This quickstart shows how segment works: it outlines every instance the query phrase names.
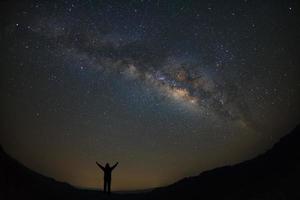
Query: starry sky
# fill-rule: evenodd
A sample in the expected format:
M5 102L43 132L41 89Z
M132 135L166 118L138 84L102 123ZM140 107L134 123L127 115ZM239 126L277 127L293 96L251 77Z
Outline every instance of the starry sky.
M300 8L297 0L275 1L245 0L235 1L150 0L130 1L80 0L48 1L1 1L1 55L1 144L7 152L26 166L40 173L82 188L98 188L102 186L102 173L95 163L116 162L120 163L113 173L112 189L117 190L134 190L168 185L186 176L198 175L202 171L236 163L252 158L268 149L299 122L300 116L300 65Z

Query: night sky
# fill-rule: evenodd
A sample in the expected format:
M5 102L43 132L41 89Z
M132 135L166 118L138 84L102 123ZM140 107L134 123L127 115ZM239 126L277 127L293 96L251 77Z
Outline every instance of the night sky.
M254 1L249 0L231 1L171 1L157 0L123 1L80 0L74 1L1 1L1 33L0 37L1 89L1 144L7 152L26 166L40 173L79 187L88 188L102 188L102 172L94 162L120 163L113 173L112 188L116 190L129 190L156 187L170 184L186 176L198 175L202 171L252 158L268 149L300 121L300 15L300 7L297 1Z

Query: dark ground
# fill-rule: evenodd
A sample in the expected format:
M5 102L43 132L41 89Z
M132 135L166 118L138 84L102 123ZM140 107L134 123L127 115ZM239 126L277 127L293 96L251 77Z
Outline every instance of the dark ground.
M127 194L114 194L108 196L98 191L78 189L66 183L59 182L51 178L46 177L35 172L25 167L5 153L1 147L0 152L0 199L6 200L15 199L71 199L78 200L83 199L87 200L100 199L197 199L241 199L245 200L256 199L271 199L273 200L300 199L300 190L299 186L300 176L300 126L297 126L292 132L284 137L267 152L255 158L233 166L227 166L204 172L198 176L186 178L168 186L155 189L147 192Z

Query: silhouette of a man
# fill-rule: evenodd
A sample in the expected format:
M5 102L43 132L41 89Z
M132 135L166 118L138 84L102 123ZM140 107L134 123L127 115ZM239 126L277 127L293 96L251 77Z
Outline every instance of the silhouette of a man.
M105 167L104 167L100 164L97 162L95 163L103 170L104 174L104 192L110 194L111 190L111 175L112 171L118 164L118 162L114 165L111 167L110 167L109 163L106 163Z

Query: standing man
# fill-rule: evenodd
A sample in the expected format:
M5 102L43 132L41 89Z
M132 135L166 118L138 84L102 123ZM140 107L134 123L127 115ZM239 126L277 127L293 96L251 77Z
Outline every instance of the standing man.
M111 175L112 171L118 164L118 162L114 165L111 167L110 167L109 163L106 163L105 167L104 167L100 164L97 162L95 163L103 170L104 174L104 192L110 194L111 190Z

